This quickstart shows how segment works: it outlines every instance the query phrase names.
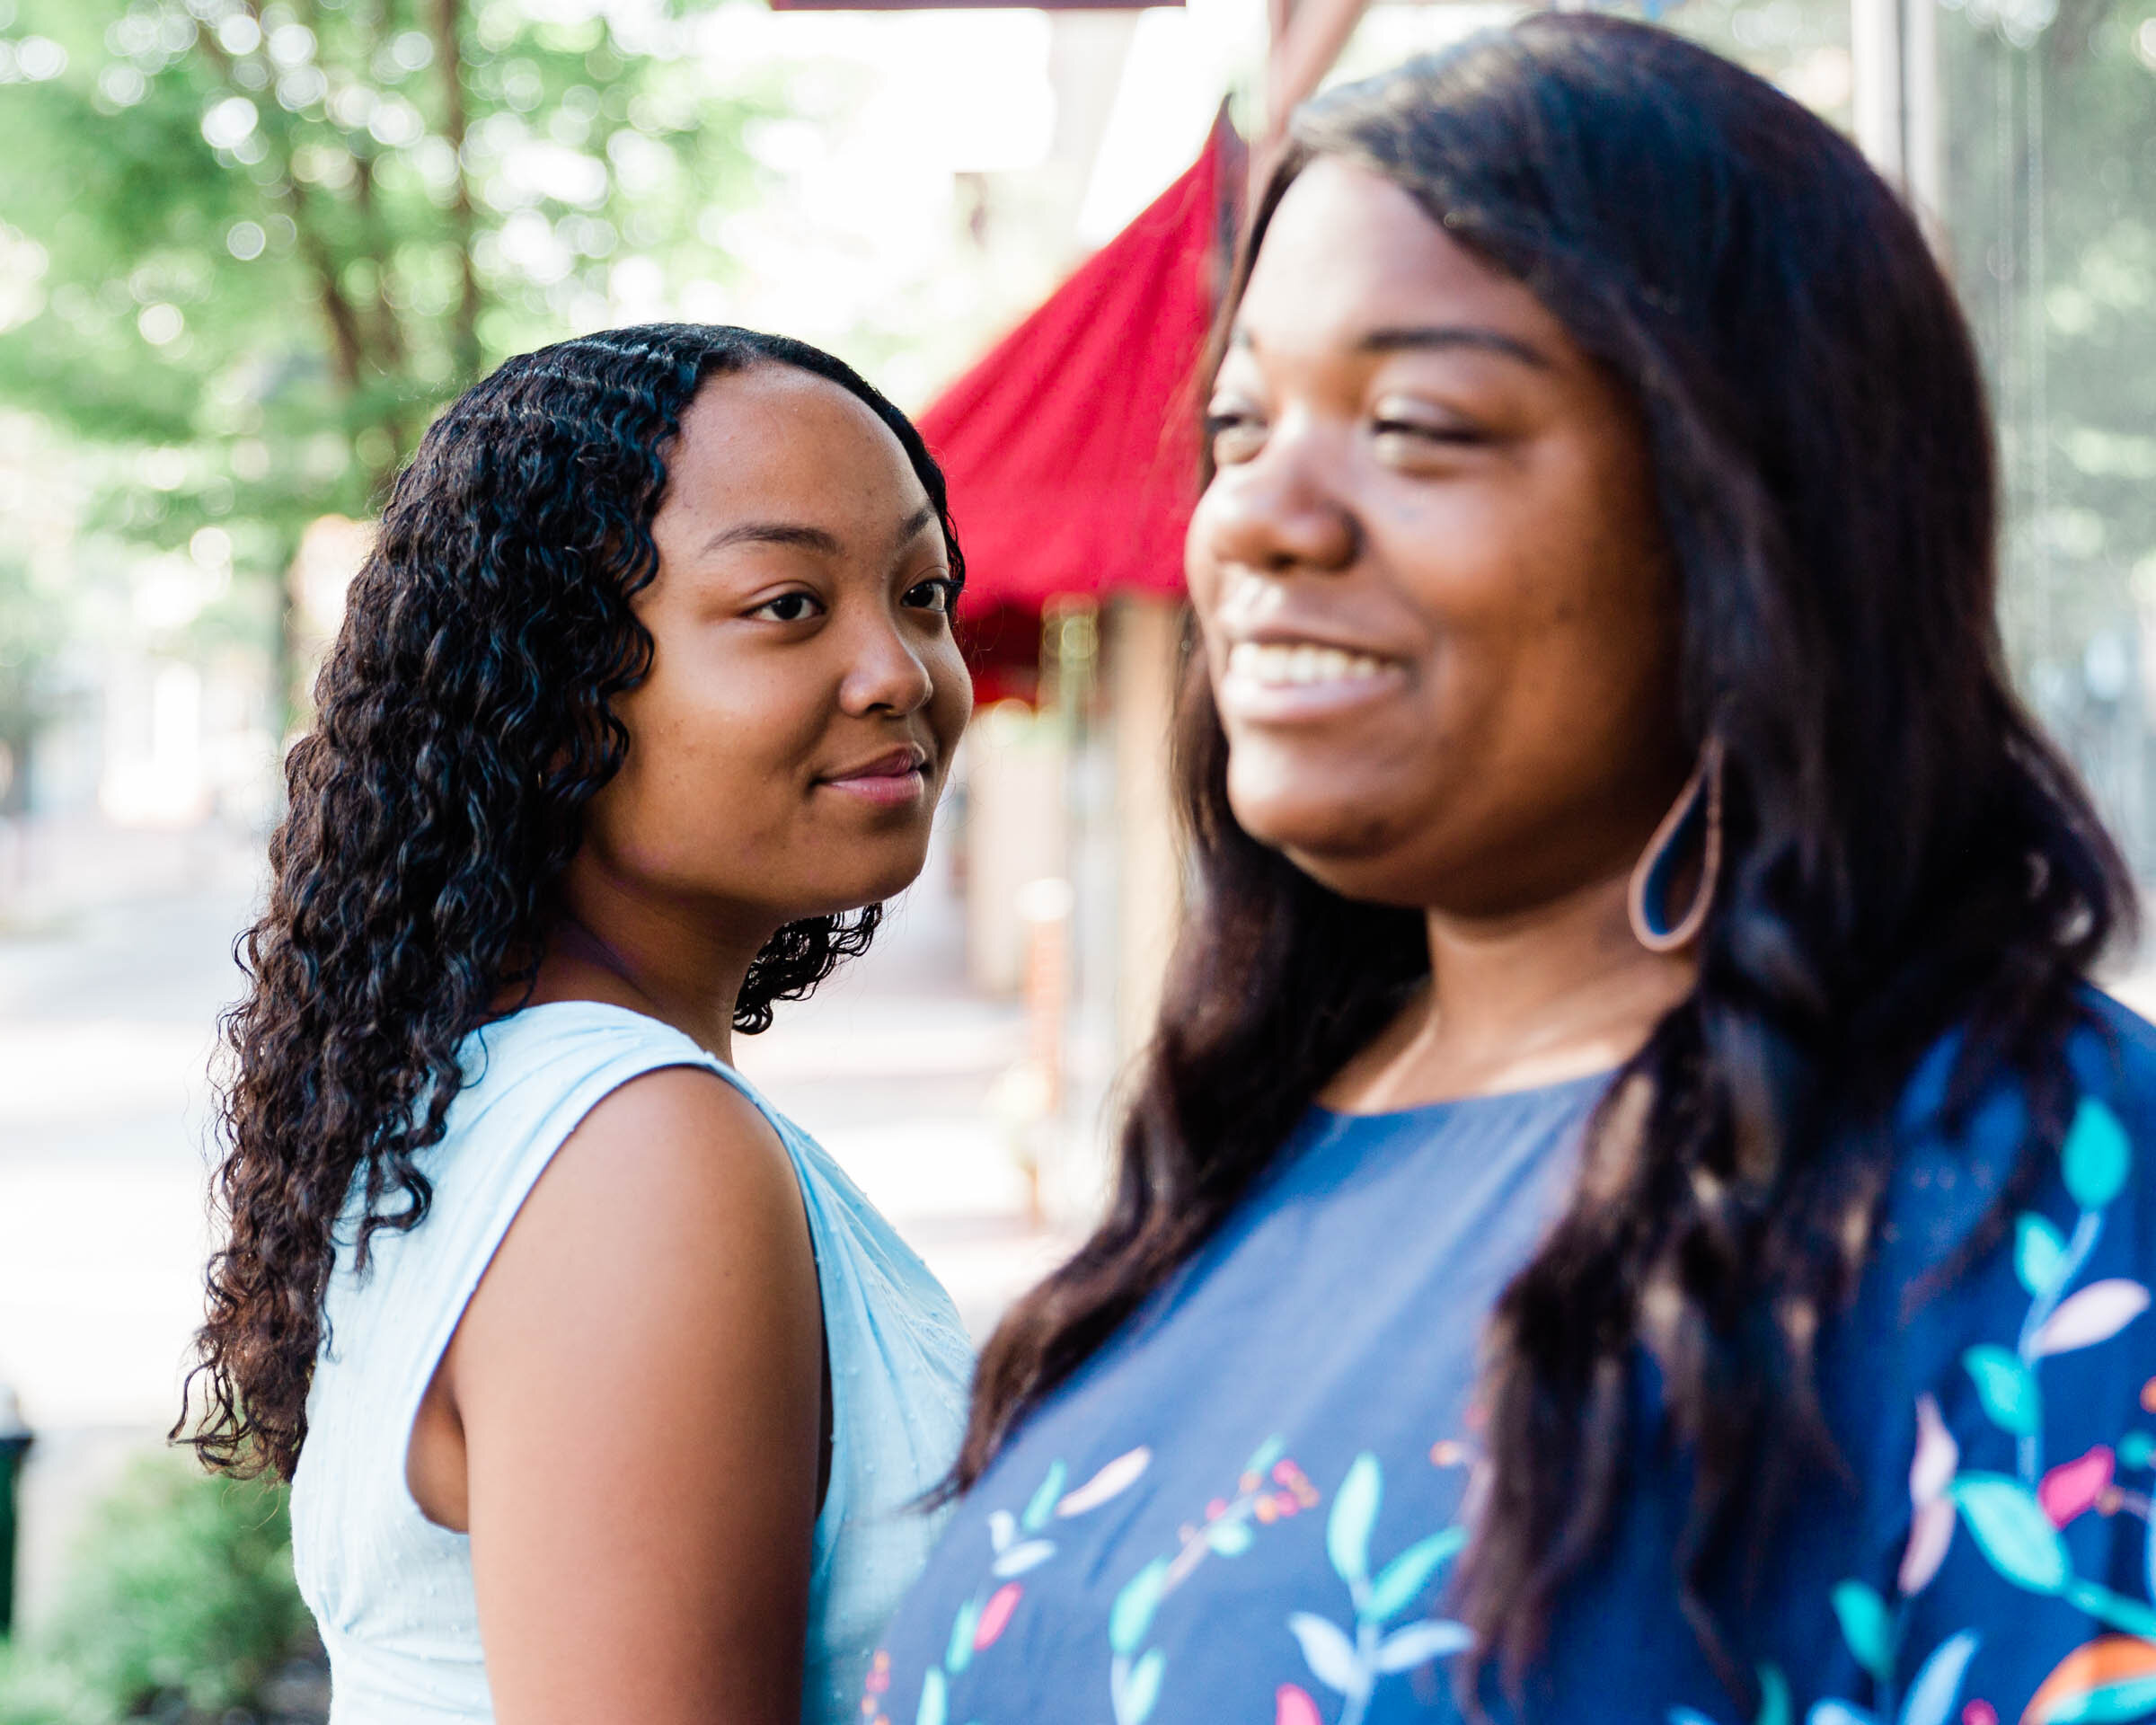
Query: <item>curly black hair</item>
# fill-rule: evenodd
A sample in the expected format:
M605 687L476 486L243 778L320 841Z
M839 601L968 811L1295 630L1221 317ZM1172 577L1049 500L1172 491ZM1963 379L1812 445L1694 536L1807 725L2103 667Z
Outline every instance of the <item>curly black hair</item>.
M444 1136L446 1117L464 1080L458 1050L505 995L534 982L588 802L622 766L630 741L611 704L648 674L654 646L631 604L658 568L651 531L682 417L705 378L764 365L787 366L839 384L868 405L897 438L942 525L954 576L964 574L941 473L910 420L842 361L800 341L730 327L664 323L583 336L508 361L443 412L398 480L315 690L317 721L287 757L288 813L270 844L273 881L267 910L238 944L250 990L221 1022L229 1075L219 1097L224 1157L213 1185L226 1232L208 1269L208 1314L174 1433L216 1469L291 1476L306 1434L305 1410L340 1216L358 1203L360 1263L376 1229L419 1226L432 1196L415 1158ZM782 927L751 965L734 1017L745 1034L768 1028L774 1001L801 997L872 938L879 907L807 920Z

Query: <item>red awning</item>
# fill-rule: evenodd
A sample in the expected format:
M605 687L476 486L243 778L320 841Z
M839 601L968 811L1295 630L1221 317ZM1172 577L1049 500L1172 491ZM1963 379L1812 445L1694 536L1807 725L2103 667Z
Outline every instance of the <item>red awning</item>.
M950 479L952 512L969 571L963 612L984 624L1000 608L1035 613L1058 595L1107 596L1118 590L1181 591L1184 534L1195 498L1197 473L1195 374L1214 306L1224 234L1225 198L1240 146L1223 120L1198 162L919 416L922 429Z

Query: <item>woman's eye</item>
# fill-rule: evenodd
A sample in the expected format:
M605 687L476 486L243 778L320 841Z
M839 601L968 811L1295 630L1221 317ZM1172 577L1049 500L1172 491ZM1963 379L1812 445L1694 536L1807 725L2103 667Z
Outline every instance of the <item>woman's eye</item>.
M1205 429L1206 442L1215 464L1225 465L1250 459L1263 444L1264 424L1255 413L1241 409L1222 409L1207 413Z
M1381 416L1373 422L1373 434L1379 438L1405 438L1418 444L1457 447L1482 442L1480 435L1471 427L1458 423L1442 423L1423 420Z
M808 620L822 610L821 603L812 595L804 591L794 591L781 595L755 608L751 615L787 624Z
M959 582L948 577L937 577L915 584L905 593L903 602L910 607L927 610L941 615L950 615L954 608L959 588Z

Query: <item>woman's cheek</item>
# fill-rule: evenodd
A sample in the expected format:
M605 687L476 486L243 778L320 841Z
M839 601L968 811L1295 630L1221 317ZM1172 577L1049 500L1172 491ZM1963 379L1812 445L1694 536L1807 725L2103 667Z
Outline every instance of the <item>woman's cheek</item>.
M932 658L931 671L935 691L932 700L932 716L939 740L947 757L963 732L975 707L975 696L971 675L954 637L947 633Z

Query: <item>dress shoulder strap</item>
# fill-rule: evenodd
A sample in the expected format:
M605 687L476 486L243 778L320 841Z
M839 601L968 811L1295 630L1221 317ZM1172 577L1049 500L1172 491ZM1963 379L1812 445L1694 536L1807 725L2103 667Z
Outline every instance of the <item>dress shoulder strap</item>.
M595 1003L564 1002L527 1008L475 1031L464 1049L465 1084L451 1105L444 1137L420 1155L419 1165L431 1190L426 1219L411 1230L376 1229L364 1269L357 1262L358 1190L340 1229L338 1268L324 1306L329 1328L317 1388L342 1405L311 1411L314 1429L383 1426L377 1440L361 1446L393 1467L394 1489L402 1495L405 1451L420 1402L480 1281L534 1186L574 1128L613 1091L648 1072L677 1066L702 1066L743 1090L766 1116L771 1110L734 1073L684 1034L641 1013Z

